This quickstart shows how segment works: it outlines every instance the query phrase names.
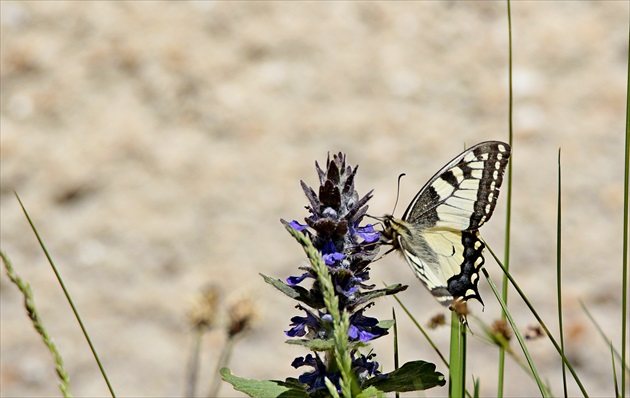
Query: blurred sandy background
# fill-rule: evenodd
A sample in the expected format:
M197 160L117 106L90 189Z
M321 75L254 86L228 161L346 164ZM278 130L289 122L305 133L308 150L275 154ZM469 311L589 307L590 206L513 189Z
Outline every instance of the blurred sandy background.
M279 379L300 374L289 363L306 351L283 344L290 317L298 314L292 301L264 283L258 272L280 278L297 274L304 254L279 223L279 218L300 220L307 215L299 180L316 187L315 159L324 164L328 151L345 151L351 164L360 164L357 185L360 194L375 189L369 212L378 216L392 211L398 174L404 172L399 213L426 180L467 145L490 139L507 139L508 104L506 3L502 2L218 2L1 2L1 243L20 275L32 283L41 314L63 353L76 396L107 396L107 391L72 314L12 193L17 190L33 217L74 298L119 396L181 396L191 337L186 315L195 294L208 282L221 286L225 305L244 295L254 296L261 312L256 329L237 346L230 367L242 377ZM613 341L620 342L620 293L623 144L629 3L621 1L537 2L513 2L515 132L512 237L512 272L551 327L555 327L555 252L557 151L562 147L564 231L563 250L566 345L591 396L610 396L614 393L609 350L580 309L578 300L584 300ZM24 313L19 292L3 274L1 279L1 396L59 396L52 361ZM393 255L373 265L373 282L402 282L411 286L401 297L422 323L441 310L400 258ZM392 299L383 299L368 314L388 319L394 306L400 316L402 360L439 360ZM481 394L492 397L496 390L496 350L471 338L468 371L481 379ZM529 344L539 368L561 395L560 361L547 340ZM204 338L200 391L206 392L224 335L216 330ZM539 395L535 384L509 360L507 396ZM481 232L494 249L502 253L505 212L505 192L493 219ZM487 307L471 304L472 311L490 324L500 310L484 280L481 292ZM385 371L392 370L391 336L373 344ZM522 329L534 321L514 294L511 301ZM448 330L438 329L431 334L447 354ZM489 258L486 267L498 284L502 273ZM429 390L430 397L447 395L447 388ZM240 396L226 385L220 395Z

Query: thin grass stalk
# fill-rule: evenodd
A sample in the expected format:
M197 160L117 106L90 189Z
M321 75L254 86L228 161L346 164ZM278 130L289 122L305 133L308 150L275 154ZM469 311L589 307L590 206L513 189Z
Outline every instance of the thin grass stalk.
M483 272L492 290L500 304L513 331L525 356L531 371L535 379L541 393L543 397L548 397L550 395L540 377L534 364L530 354L518 329L513 319L508 311L506 303L502 299L494 283L484 268Z
M562 293L562 284L561 249L562 247L561 232L562 211L561 202L561 151L559 148L558 153L558 182L557 205L557 237L556 258L557 280L557 295L558 317L559 326L560 344L562 355L563 357L565 353L563 325ZM564 397L568 396L566 373L566 366L563 360L562 365L562 374Z
M620 397L619 387L617 378L615 360L614 350L612 342L610 343L611 355L612 366L613 376L613 380L615 391L615 397Z
M628 248L629 238L628 234L629 222L629 205L630 155L630 50L628 53L628 68L626 102L627 100L626 114L625 155L624 190L624 205L623 228L622 270L622 332L621 341L622 363L627 365L627 354L628 350L627 345L628 309ZM624 397L626 393L626 373L622 371L621 380L621 390ZM629 45L630 43L630 33L629 35Z
M474 386L473 395L474 398L478 398L480 393L480 381L478 378L474 378L473 376L473 388Z
M3 252L0 252L0 256L5 267L7 275L11 281L15 284L22 293L24 297L24 305L35 329L39 333L48 349L53 356L57 375L60 381L58 385L64 397L72 397L70 385L69 377L64 365L62 356L59 352L55 343L48 333L40 317L35 305L33 293L29 283L23 281L21 277L15 272L9 259Z
M396 317L395 310L396 309L392 308L392 316L394 321L393 330L394 336L393 340L394 350L394 370L398 370L399 368L399 361L398 338L398 334L397 321ZM400 393L396 390L395 396L396 398L400 398Z
M483 341L490 345L495 346L503 347L507 354L513 359L516 364L520 366L523 371L535 381L535 377L530 370L527 364L524 363L514 352L509 345L509 341L504 337L500 335L493 334L488 326L482 322L482 320L476 317L471 317L484 332L488 337L484 338L478 335L474 335L479 338ZM547 386L545 387L548 389L550 388Z
M509 280L512 285L528 307L531 312L537 320L554 346L557 351L561 356L563 360L581 391L584 397L588 397L588 394L585 389L573 367L566 357L562 353L560 347L551 333L542 319L514 279L507 271L499 259L489 245L484 241L486 247ZM484 273L487 274L487 273L484 269Z
M467 329L468 325L465 325L460 322L459 328L460 336L460 350L459 357L460 355L461 364L462 384L461 388L458 392L458 397L464 397L466 390L466 377L467 371L466 367L467 363Z
M56 276L59 283L67 299L78 322L83 334L85 337L96 362L112 397L115 398L116 396L95 348L90 338L86 328L74 303L46 247L26 209L17 193L14 193L43 251Z
M442 361L445 366L450 369L449 363L436 345L425 330L396 295L393 295L394 298L405 312L427 341Z
M512 39L511 4L510 0L507 0L508 39L508 91L509 89L508 98L508 118L509 144L513 149L513 62ZM508 163L507 176L507 197L506 220L504 252L504 263L509 270L510 258L511 213L512 191L512 166L513 160ZM498 378L498 386L497 397L503 397L504 387L505 350L501 347L499 351ZM502 294L503 300L507 305L508 299L508 279L504 277L502 283ZM505 319L505 314L501 314L502 319Z
M227 339L220 356L215 369L207 397L209 398L213 398L218 396L218 392L221 386L222 378L220 374L220 370L225 367L227 367L232 353L235 342L235 338L233 336L229 336Z
M397 296L398 295L393 295L394 298L405 312L417 328L420 330L424 337L431 346L442 361L446 368L450 370L450 365L449 363L441 352L424 329L401 301ZM472 394L466 390L466 397L472 398Z
M454 310L451 314L451 329L449 366L449 397L454 398L463 397L465 389L464 381L465 377L464 372L464 362L462 356L462 345L460 328L462 327L459 316Z
M580 300L579 302L583 310L592 323L595 327L600 335L604 340L607 345L613 346L613 351L617 358L622 361L622 355L616 350L612 344L612 340L608 338L602 328L582 301ZM630 374L630 367L628 363L624 363L622 362L621 367L622 365L622 370Z
M188 366L186 387L185 396L188 397L196 397L196 389L198 377L199 363L201 344L202 337L204 332L203 328L195 327L193 331L193 338L191 346L191 352Z

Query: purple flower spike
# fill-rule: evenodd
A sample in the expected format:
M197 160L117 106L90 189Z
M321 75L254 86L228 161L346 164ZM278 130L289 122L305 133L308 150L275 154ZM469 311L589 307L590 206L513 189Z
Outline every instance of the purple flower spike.
M308 228L308 225L304 225L299 223L295 220L294 220L289 223L289 226L293 229L297 231L302 231Z
M289 330L284 333L290 337L301 337L307 335L307 327L314 332L319 328L319 322L318 318L302 307L298 305L298 308L304 309L306 313L306 317L294 316L296 317L291 318L291 326L294 326Z
M345 257L345 255L341 253L333 253L329 254L324 254L322 257L326 264L330 266L330 265L334 265L339 261L343 260Z
M343 260L346 256L342 253L337 252L334 244L332 241L328 241L324 246L322 250L322 257L327 265L335 265L336 262Z
M291 286L295 286L297 285L305 279L309 277L312 277L310 273L305 273L300 276L292 276L286 279L287 284Z
M362 227L357 227L356 230L357 235L363 239L365 243L373 243L377 241L380 237L380 232L374 230L373 225L371 224L367 224L366 226Z
M375 318L362 316L363 310L359 310L350 317L350 327L348 333L349 337L354 340L358 340L362 342L366 342L382 336L388 333L386 329L376 326L379 321Z
M368 342L387 334L387 330L378 326L378 319L364 316L363 313L374 299L368 293L376 286L369 284L370 264L380 250L380 232L371 224L360 226L368 210L367 203L372 196L371 192L361 198L355 189L354 181L358 168L347 165L345 155L341 153L329 157L323 170L316 162L319 186L313 189L302 181L301 185L308 200L307 209L309 213L305 218L306 226L294 220L290 222L282 221L285 226L306 234L328 267L328 274L338 300L338 309L350 313L348 337L352 342ZM305 305L296 307L306 312L304 316L291 317L290 329L285 332L287 336L311 340L332 341L335 323L326 306L322 289L324 282L319 282L316 268L301 267L307 271L300 275L288 277L281 290ZM307 367L313 368L297 378L311 396L329 396L325 380L330 380L340 392L340 373L337 366L328 362L331 357L325 348L323 354L316 353L296 358L291 365L296 368ZM352 370L357 381L361 383L378 374L378 363L372 360L374 354L364 355L355 350L351 350ZM406 288L399 286L386 289L386 293L379 292L373 296L396 293ZM307 279L315 279L309 290L303 282Z

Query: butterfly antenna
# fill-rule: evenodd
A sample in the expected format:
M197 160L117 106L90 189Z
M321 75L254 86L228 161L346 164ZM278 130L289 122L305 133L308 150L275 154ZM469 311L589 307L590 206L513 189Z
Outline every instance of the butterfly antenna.
M401 173L398 177L397 188L397 194L395 203L394 208L391 214L395 214L395 212L399 198L400 193L400 189L401 181L402 177L406 175L405 173Z

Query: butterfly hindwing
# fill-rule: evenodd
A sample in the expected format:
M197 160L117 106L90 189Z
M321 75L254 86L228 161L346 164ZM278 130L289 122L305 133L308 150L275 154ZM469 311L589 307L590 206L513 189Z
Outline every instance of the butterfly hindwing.
M440 303L449 307L456 298L460 298L465 301L471 298L475 298L482 302L477 287L479 276L479 271L484 262L482 251L484 246L478 237L478 231L458 231L442 229L434 229L415 234L413 238L409 239L403 235L398 235L398 243L403 255L417 276ZM414 226L406 224L412 231Z
M401 219L386 216L384 233L401 252L418 277L441 304L452 308L455 300L462 302L472 298L482 301L477 288L480 270L484 262L482 252L485 245L479 240L478 228L490 218L495 208L502 179L510 154L510 146L495 140L475 145L458 156L436 173L414 198Z

